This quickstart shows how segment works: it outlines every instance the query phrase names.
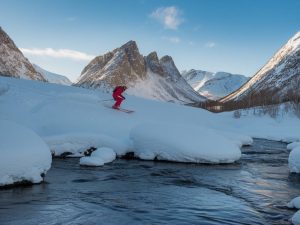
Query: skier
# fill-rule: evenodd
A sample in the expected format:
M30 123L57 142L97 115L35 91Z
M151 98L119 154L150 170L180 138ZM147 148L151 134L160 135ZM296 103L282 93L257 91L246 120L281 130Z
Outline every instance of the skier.
M117 109L119 109L121 104L124 99L125 101L125 97L121 94L128 88L125 86L119 86L115 87L115 88L113 92L113 97L116 102L115 103L112 107L112 108Z

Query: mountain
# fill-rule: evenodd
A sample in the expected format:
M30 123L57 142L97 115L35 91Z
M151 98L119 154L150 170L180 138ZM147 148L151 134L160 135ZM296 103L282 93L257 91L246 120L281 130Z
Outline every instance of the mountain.
M181 74L194 89L196 91L200 94L212 100L216 100L221 98L231 93L236 90L244 84L248 79L248 78L242 75L237 74L233 74L225 72L220 72L214 73L200 70L196 70L192 69L193 70L185 71Z
M38 72L35 69L28 59L24 57L24 56L12 40L4 31L0 26L0 75L3 76L7 76L11 77L27 79L34 80L46 81L46 79Z
M186 103L203 101L207 99L200 95L186 82L177 69L173 60L170 56L165 56L160 59L159 60L156 52L152 52L147 56L142 56L139 52L136 42L130 41L120 47L101 56L95 58L84 68L78 80L78 82L74 85L89 88L103 88L110 92L116 85L125 85L129 88L126 92L133 95L151 99L155 99L165 101L183 102Z
M261 68L251 79L240 88L222 99L220 100L225 103L231 101L249 102L248 106L257 105L270 102L279 102L287 100L293 95L299 95L300 87L300 32L298 32L268 61L266 65ZM261 102L263 98L263 102Z
M65 85L70 85L73 83L65 76L50 72L42 68L37 65L33 64L33 66L37 72L39 72L49 83L53 83Z

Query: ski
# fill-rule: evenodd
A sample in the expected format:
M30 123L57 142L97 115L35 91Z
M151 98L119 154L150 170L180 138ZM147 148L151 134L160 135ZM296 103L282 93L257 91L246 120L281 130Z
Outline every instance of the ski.
M103 104L104 106L111 109L116 110L127 113L131 113L136 112L134 110L130 110L121 108L116 109L111 106L112 105Z

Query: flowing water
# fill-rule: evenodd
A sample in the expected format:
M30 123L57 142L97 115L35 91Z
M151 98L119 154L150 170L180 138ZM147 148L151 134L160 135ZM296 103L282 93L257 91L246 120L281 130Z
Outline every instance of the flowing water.
M0 225L55 224L71 225L76 224L88 225L97 224L129 224L201 224L205 225L220 224L229 224L233 225L248 224L254 225L265 224L291 224L289 220L295 211L287 208L286 203L295 197L300 195L300 175L289 173L287 163L288 153L285 143L256 139L253 145L242 149L243 154L239 163L228 165L203 165L147 161L131 160L117 160L102 167L85 167L79 166L79 158L54 159L51 169L48 173L43 184L31 186L0 190Z

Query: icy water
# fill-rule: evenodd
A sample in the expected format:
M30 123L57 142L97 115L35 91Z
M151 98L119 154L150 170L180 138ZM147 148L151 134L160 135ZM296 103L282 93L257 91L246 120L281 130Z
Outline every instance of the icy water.
M253 225L266 224L290 224L289 220L295 211L286 208L286 203L293 198L300 195L300 176L289 174L287 164L288 152L284 143L256 139L252 147L243 147L243 156L239 163L228 165L202 165L131 160L119 160L100 168L80 167L77 159L72 158L64 159L54 159L51 169L46 176L45 183L28 187L0 190L0 225L57 224L69 225L78 224L86 225L99 224L129 224L201 224L205 225L220 224L249 224Z

